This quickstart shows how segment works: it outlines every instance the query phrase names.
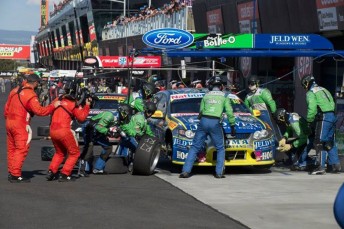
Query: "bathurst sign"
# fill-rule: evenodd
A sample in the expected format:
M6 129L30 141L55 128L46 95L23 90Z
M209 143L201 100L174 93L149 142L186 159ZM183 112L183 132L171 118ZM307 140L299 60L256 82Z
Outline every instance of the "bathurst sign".
M86 57L84 61L84 65L93 67L114 68L124 68L131 67L132 64L134 68L144 68L161 67L161 57L159 56L139 56L134 58L129 58L126 56L93 56L89 57Z
M29 60L30 58L30 46L28 45L13 45L1 44L0 47L0 59L8 59L25 60Z

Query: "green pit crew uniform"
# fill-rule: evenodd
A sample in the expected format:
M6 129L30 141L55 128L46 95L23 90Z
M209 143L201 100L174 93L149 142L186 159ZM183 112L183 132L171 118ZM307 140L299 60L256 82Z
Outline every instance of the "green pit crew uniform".
M235 117L233 114L233 110L230 104L230 99L227 97L225 97L225 93L221 91L218 87L214 87L214 89L206 94L201 101L200 110L201 119L194 137L193 140L192 145L188 153L187 157L183 166L183 173L190 173L191 171L197 155L201 150L206 139L209 134L211 139L215 146L217 151L216 176L222 176L224 172L225 151L224 144L224 137L223 128L221 122L222 114L225 109L225 111L229 122L231 126L232 134L235 135Z
M134 153L138 145L138 139L145 135L145 134L150 136L153 137L155 136L148 123L143 113L141 112L140 112L131 117L131 118L129 123L120 126L121 130L127 135L124 137L122 136L120 143L119 155L124 156L126 156L125 157L129 155L129 148L132 153Z
M272 116L276 111L276 103L272 97L271 92L266 88L257 88L257 89L254 93L252 92L248 93L244 101L245 105L251 109L251 111L254 110L258 110L262 113L261 114L258 119L260 119L269 125L274 133L275 137L274 158L276 158L276 151L275 153L278 143L279 139L283 138L282 137L281 133L277 125Z
M84 168L85 172L89 171L89 167L88 163L91 158L93 154L93 145L96 144L100 145L102 148L101 154L97 160L95 164L94 168L100 171L102 171L105 166L105 163L112 151L112 148L108 138L109 128L115 126L114 116L110 111L105 111L91 118L89 122L85 123L83 130L84 143L84 147L82 153L80 157L80 163L79 168ZM80 169L79 173L84 171ZM85 165L82 164L85 163Z
M312 142L308 142L308 136L312 133L305 119L296 113L290 113L286 122L287 127L285 132L283 136L286 140L289 138L296 138L290 145L290 151L286 154L288 154L289 160L292 166L292 170L306 170L307 163L311 163L311 159L307 157L310 150L312 146Z
M316 151L318 163L319 163L322 171L324 171L326 162L327 154L328 152L328 162L330 166L340 166L340 162L338 156L338 150L335 141L335 137L334 137L337 119L334 112L335 108L335 104L332 96L330 92L326 89L317 85L316 83L313 83L306 95L307 109L307 114L306 119L310 126L315 121L316 123L314 141L314 146Z

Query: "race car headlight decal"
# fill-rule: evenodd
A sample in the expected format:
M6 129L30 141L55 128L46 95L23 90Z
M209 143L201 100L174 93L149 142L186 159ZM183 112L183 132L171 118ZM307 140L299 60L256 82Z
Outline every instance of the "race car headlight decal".
M193 131L189 130L185 131L185 136L188 138L193 138L195 134Z
M179 131L178 129L178 134L184 136L188 138L193 138L195 134L194 132L190 130L186 130L186 131L182 129L180 129Z
M253 137L256 141L257 140L265 138L269 135L269 132L266 130L262 130L254 132Z

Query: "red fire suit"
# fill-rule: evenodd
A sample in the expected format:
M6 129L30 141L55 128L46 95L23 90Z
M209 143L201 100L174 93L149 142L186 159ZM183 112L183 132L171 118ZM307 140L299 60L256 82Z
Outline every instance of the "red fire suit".
M89 105L76 107L76 103L75 99L69 98L65 96L61 101L61 105L56 108L52 116L50 128L50 136L52 140L53 144L55 148L55 153L50 164L49 168L53 173L57 173L59 167L63 161L66 154L67 158L61 171L62 174L69 176L72 172L73 168L75 165L80 155L80 152L77 139L76 140L75 132L71 129L72 119L75 117L79 122L83 122L87 117L89 113L90 107Z
M7 153L8 167L8 172L13 176L21 176L22 167L25 159L28 153L32 136L32 132L30 126L31 115L46 116L50 114L54 110L54 106L55 105L51 104L46 107L42 107L39 102L37 94L35 93L32 85L26 83L22 88L21 86L21 90L18 94L19 87L14 88L10 93L7 101L5 105L4 115L6 121L7 143L8 155Z

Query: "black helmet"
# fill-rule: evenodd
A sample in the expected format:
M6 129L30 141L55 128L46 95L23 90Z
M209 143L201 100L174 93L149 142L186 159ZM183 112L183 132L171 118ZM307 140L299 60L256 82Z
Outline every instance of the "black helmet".
M258 88L260 80L259 79L257 76L253 75L251 75L248 79L247 81L249 86L250 84L251 86L256 85Z
M301 81L301 84L303 88L308 90L315 80L313 76L314 75L307 75L303 77Z
M143 83L142 90L143 97L144 99L148 99L148 98L152 97L153 93L154 95L156 91L156 88L154 84L150 83L145 83L144 85Z
M276 120L279 122L283 122L283 123L287 121L288 119L288 112L283 108L279 108L276 110L275 117L276 115Z
M212 90L214 86L219 86L223 85L223 83L220 76L212 76L212 77L208 79L206 85L208 86L209 90Z
M149 117L154 114L157 109L156 104L153 102L146 102L144 107L144 111L145 115Z
M128 104L120 104L118 109L119 113L119 117L120 121L122 121L130 119L130 117L132 113L132 109L130 105Z

